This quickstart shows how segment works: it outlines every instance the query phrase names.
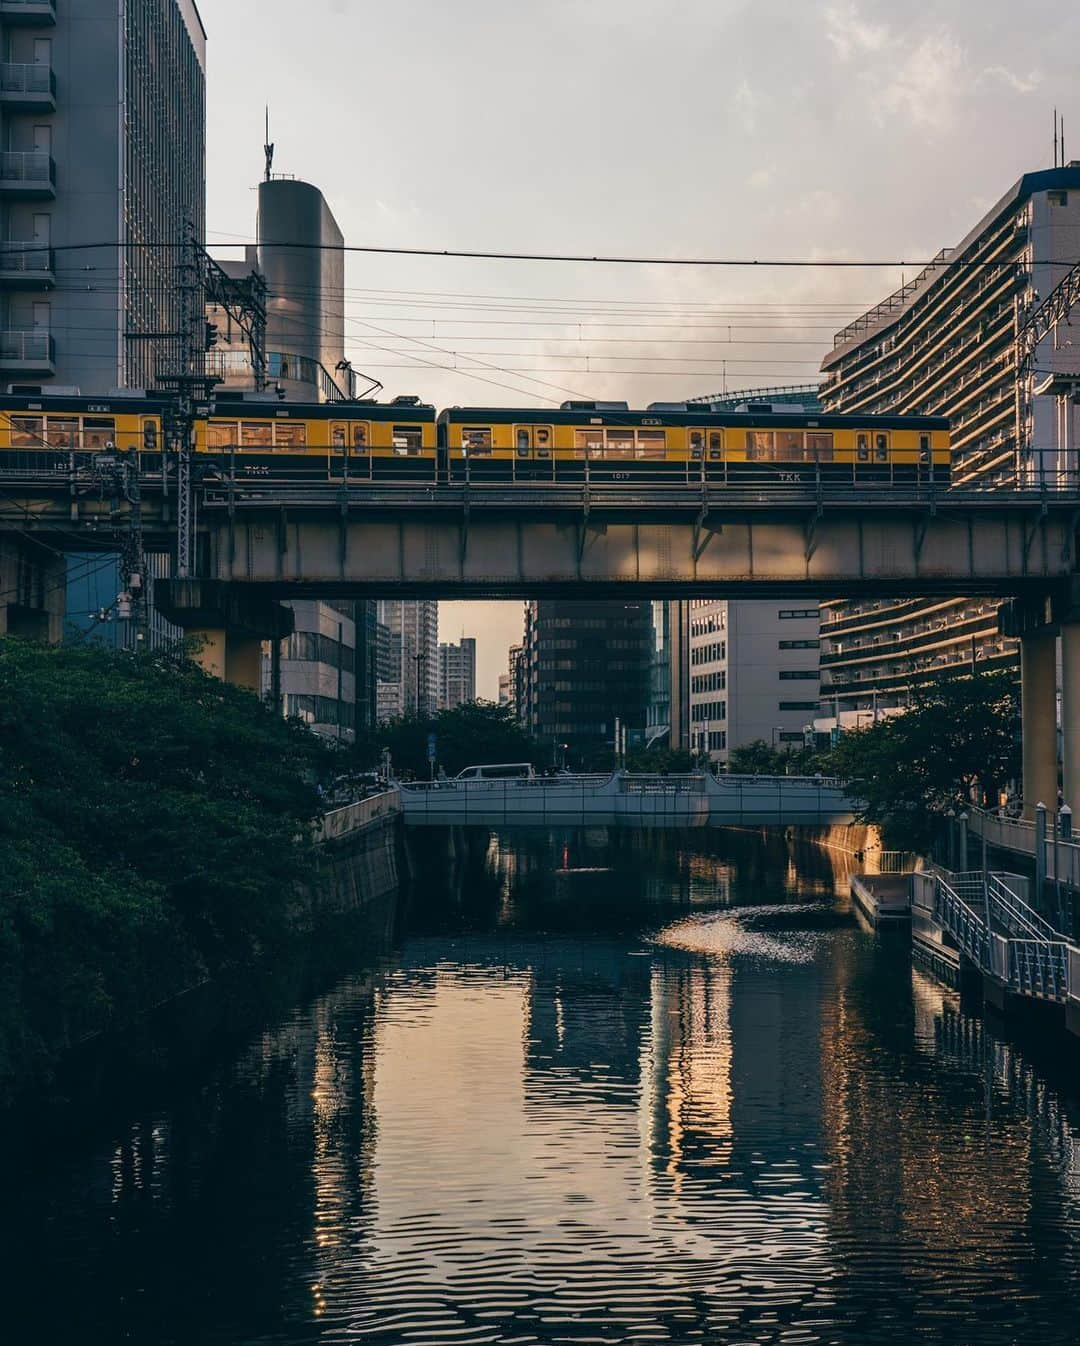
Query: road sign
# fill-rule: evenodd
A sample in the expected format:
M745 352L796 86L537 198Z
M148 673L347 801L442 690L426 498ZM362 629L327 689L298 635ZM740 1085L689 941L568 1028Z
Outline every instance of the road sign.
M435 762L437 757L437 741L435 733L429 733L427 737L427 758L429 762Z

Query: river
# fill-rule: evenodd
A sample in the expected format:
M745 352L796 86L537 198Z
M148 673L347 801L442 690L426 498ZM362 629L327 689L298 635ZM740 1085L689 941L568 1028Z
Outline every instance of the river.
M846 856L754 834L504 837L449 864L433 852L403 901L390 945L376 961L357 953L320 981L274 979L276 995L214 1054L139 1078L93 1106L76 1098L37 1135L7 1140L0 1245L0 1336L14 1345L60 1342L186 1346L325 1342L462 1346L484 1343L957 1343L1074 1343L1080 1283L1080 1083L1058 1040L989 1023L912 962L906 937L860 930L846 900Z

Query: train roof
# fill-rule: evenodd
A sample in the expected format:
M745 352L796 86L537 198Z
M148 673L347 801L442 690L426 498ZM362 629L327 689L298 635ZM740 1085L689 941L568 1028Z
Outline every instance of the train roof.
M573 425L597 424L616 426L702 426L762 428L766 427L839 429L852 428L947 430L950 424L946 417L903 415L842 415L782 408L745 412L713 411L707 407L692 407L685 410L672 410L670 404L638 410L610 410L610 404L576 404L574 409L451 407L439 413L439 423L526 424Z
M273 394L243 394L220 390L215 393L215 416L234 415L239 418L278 417L294 417L312 420L353 420L364 419L384 421L404 420L434 423L436 416L435 407L415 397L399 397L387 402L364 400L318 403L304 403L279 399Z

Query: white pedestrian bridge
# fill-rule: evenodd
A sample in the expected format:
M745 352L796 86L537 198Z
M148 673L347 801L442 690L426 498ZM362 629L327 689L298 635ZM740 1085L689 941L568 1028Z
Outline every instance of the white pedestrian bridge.
M630 774L622 771L603 775L573 775L501 780L444 780L427 783L399 783L403 821L410 826L477 826L494 827L610 826L632 828L680 828L738 825L844 825L854 821L855 807L838 780L823 777L714 775L704 772L685 775Z

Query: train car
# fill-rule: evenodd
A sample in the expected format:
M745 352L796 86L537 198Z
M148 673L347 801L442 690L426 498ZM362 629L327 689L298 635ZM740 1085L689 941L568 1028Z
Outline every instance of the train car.
M822 479L822 483L879 486L932 481L946 487L949 477L949 422L939 417L829 415L780 404L749 404L735 411L682 403L655 403L640 412L618 402L566 402L557 410L454 407L439 415L440 479L455 482L605 482L628 481L681 484L705 481L747 486L799 485Z
M67 472L71 466L84 467L98 454L117 450L138 452L144 471L159 470L163 401L133 390L94 398L65 393L16 393L0 395L0 454L7 469L33 474Z
M367 482L388 481L434 483L436 468L436 420L434 407L415 397L399 397L384 405L373 401L301 404L281 402L273 393L217 393L212 414L196 428L196 448L239 480Z

